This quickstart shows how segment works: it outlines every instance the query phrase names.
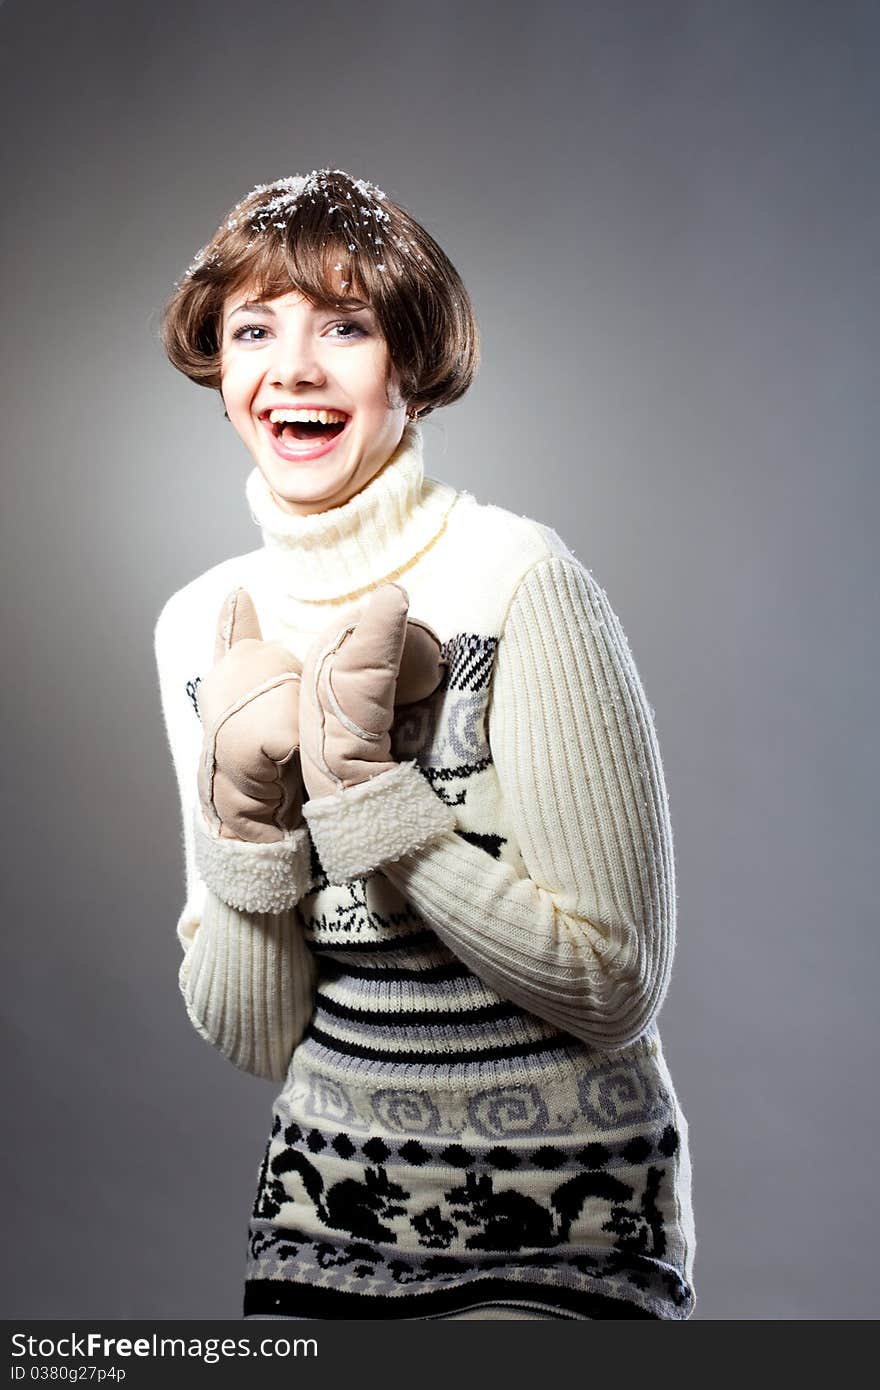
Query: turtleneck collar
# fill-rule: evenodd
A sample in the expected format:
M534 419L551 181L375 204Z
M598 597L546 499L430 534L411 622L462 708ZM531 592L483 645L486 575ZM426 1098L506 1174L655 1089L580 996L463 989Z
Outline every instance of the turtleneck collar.
M288 513L277 502L258 468L247 477L246 494L253 518L260 527L276 580L290 597L307 603L352 598L402 573L441 533L457 494L453 488L424 476L421 427L409 422L396 450L381 470L361 491L342 505L322 513L301 516Z

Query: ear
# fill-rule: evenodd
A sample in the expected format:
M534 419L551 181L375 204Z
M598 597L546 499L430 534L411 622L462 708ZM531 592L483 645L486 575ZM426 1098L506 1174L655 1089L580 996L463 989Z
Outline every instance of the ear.
M214 658L215 664L221 660L235 643L247 638L262 640L262 634L256 610L250 594L243 588L239 588L228 595L220 611L216 636Z

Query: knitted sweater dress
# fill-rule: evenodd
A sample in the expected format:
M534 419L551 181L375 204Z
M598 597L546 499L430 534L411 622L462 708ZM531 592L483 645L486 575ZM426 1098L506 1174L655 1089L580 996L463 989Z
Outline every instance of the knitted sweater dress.
M169 599L156 626L156 646L164 713L182 800L188 898L179 921L182 992L195 1029L236 1065L280 1084L250 1223L245 1313L329 1319L511 1316L688 1318L693 1310L694 1235L688 1133L662 1051L656 1020L669 980L675 937L675 871L666 792L653 721L624 633L601 588L551 530L424 476L421 428L408 424L396 453L364 490L342 506L316 516L291 516L278 507L257 469L248 477L247 496L265 544L205 573ZM396 710L391 750L400 765L353 790L305 803L305 824L273 846L217 840L202 819L195 787L201 740L197 684L211 666L216 619L227 592L244 585L254 598L265 638L283 642L302 660L319 632L356 611L369 591L392 578L409 592L411 617L429 623L442 642L447 674L431 698Z

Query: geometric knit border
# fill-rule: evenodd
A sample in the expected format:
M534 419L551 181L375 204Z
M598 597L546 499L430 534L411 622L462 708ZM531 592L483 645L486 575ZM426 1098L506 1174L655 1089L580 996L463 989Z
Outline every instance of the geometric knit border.
M637 1166L652 1158L670 1159L679 1148L679 1136L674 1126L669 1123L649 1137L641 1133L619 1144L593 1142L564 1149L554 1144L526 1145L494 1145L486 1150L472 1144L467 1148L457 1143L441 1145L442 1141L430 1144L411 1138L396 1144L377 1136L365 1140L339 1129L330 1138L315 1127L305 1133L299 1124L293 1123L284 1128L283 1137L286 1147L316 1154L328 1149L344 1161L364 1159L369 1164L401 1165L418 1168L427 1164L462 1169L473 1167L505 1172L525 1168L554 1172L573 1168L592 1170ZM276 1117L272 1130L273 1140L281 1133L281 1126Z

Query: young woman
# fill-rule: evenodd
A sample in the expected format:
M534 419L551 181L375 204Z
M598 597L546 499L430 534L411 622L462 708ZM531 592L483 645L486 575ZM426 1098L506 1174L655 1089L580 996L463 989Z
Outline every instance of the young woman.
M197 383L217 390L254 463L246 495L264 544L205 573L168 600L155 631L162 700L183 806L188 897L179 924L182 990L194 1027L238 1067L281 1083L251 1219L245 1315L306 1318L687 1318L692 1314L694 1238L687 1131L655 1025L669 980L675 936L675 880L667 796L651 713L623 632L604 592L553 531L424 475L420 418L464 395L477 368L478 336L470 301L454 267L426 230L374 186L333 169L258 186L235 207L182 279L164 313L163 340L172 363Z

